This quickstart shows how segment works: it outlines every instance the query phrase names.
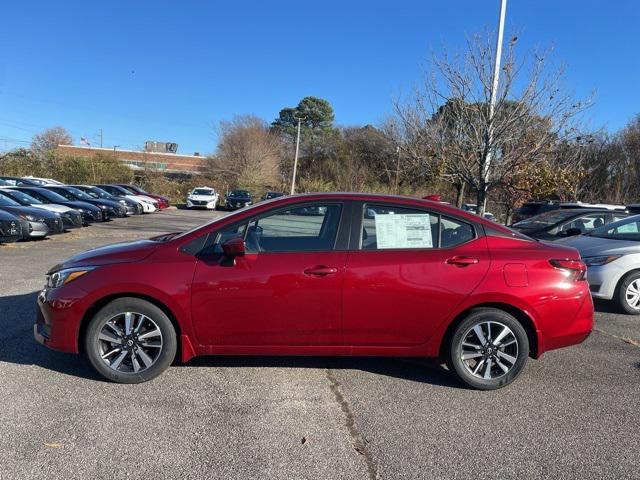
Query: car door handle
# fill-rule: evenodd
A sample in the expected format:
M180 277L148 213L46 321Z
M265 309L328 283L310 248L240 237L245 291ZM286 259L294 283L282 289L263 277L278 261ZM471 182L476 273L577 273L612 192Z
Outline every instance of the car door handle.
M304 270L304 274L309 275L324 276L337 273L338 269L334 267L329 267L321 265L319 266L312 267Z
M479 260L476 258L467 257L463 256L455 256L446 260L446 264L455 265L460 267L464 267L469 265L473 265L479 263Z

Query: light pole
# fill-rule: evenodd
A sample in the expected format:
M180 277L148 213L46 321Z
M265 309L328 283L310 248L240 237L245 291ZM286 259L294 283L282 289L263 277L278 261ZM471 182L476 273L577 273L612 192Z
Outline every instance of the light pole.
M306 118L301 116L294 114L293 118L297 120L297 135L295 153L293 170L291 187L290 191L290 195L294 195L295 191L295 187L297 168L298 159L301 127L301 122Z
M400 166L400 148L398 145L396 148L397 159L396 160L396 170L395 174L394 191L397 195L398 193L399 174Z
M496 48L491 92L490 97L487 134L486 152L481 167L481 176L482 180L481 184L482 194L478 200L482 200L482 202L478 202L478 213L483 215L486 207L486 191L489 179L489 175L492 158L493 130L493 124L495 107L499 84L499 77L501 61L502 47L506 12L507 0L501 0L499 23L496 44Z

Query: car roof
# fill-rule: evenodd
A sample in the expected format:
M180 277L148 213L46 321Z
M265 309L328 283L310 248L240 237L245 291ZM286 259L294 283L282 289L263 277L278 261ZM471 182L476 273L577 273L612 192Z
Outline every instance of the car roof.
M387 194L358 193L354 192L337 192L323 193L307 193L290 196L285 196L270 200L269 205L271 206L283 204L296 203L302 200L316 201L317 200L348 200L370 202L392 203L410 205L418 207L435 209L444 214L460 218L464 218L473 223L486 225L493 229L497 228L504 232L511 233L511 230L492 221L450 205L431 200L407 196Z

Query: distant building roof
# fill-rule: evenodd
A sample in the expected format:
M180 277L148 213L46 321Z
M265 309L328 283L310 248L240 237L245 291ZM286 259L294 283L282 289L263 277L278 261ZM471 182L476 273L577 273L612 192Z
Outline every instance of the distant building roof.
M152 152L116 149L86 146L64 145L58 145L58 152L64 155L75 156L85 156L90 157L100 153L113 155L124 164L135 170L140 170L146 168L150 168L169 173L181 173L196 174L201 172L204 168L206 164L206 157L195 155L185 155L161 152Z

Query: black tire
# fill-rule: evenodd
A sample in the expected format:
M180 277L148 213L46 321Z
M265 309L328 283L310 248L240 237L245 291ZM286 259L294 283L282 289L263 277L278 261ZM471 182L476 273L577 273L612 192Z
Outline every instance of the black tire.
M89 322L83 339L85 352L90 362L97 372L110 381L129 384L146 382L156 377L165 371L171 364L176 356L177 344L176 332L169 318L160 308L149 302L138 298L128 297L122 297L114 300L99 310ZM134 312L146 317L157 326L161 334L161 346L158 353L151 353L154 357L151 365L138 372L130 371L120 371L111 367L101 356L101 349L106 344L98 338L103 328L110 319L118 318L126 312ZM124 349L117 345L111 344L116 350L120 347L120 353L124 354ZM131 362L131 357L126 357L122 363Z
M457 375L462 382L473 388L481 390L491 390L501 388L513 382L521 372L529 355L529 342L526 332L520 322L508 313L502 310L491 308L479 308L471 311L467 316L455 329L448 342L445 359L448 367ZM517 341L506 347L496 346L487 342L483 348L479 350L474 349L463 351L463 338L466 342L481 345L479 338L474 332L474 327L481 325L481 333L487 333L486 326L490 321L491 339L497 339L502 332L502 327L507 327L510 332L500 343L504 345L514 339ZM463 360L463 353L475 355L477 351L482 355L469 361ZM476 375L469 366L470 362L478 362L480 369ZM487 370L489 366L489 378L483 378L482 372ZM499 364L509 369L505 374ZM507 358L516 359L510 365ZM485 341L490 338L486 334Z
M613 300L618 310L623 313L635 315L640 315L640 308L635 308L628 303L626 298L627 290L630 284L640 279L640 271L632 271L625 275L619 282L616 288Z

